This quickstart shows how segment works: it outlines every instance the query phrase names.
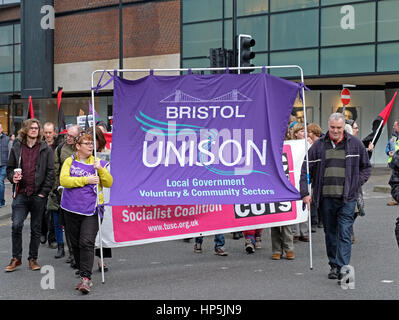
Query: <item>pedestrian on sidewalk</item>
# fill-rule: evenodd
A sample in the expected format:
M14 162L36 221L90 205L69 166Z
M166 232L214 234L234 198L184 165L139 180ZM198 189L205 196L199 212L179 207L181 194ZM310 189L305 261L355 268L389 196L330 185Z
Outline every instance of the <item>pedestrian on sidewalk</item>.
M5 200L4 196L5 192L5 183L7 163L8 162L9 152L11 148L9 143L10 141L10 137L9 137L5 134L4 134L2 125L0 122L0 208L4 206L5 204Z
M110 188L114 179L105 167L110 164L98 159L94 159L93 152L94 148L93 135L83 132L77 137L75 147L77 152L65 161L62 167L60 177L60 183L64 188L61 201L61 207L64 211L64 217L66 221L66 229L70 236L74 256L81 280L75 288L85 294L89 293L92 285L91 277L94 259L95 238L99 229L98 213L101 219L101 213L97 205L103 204L103 193L101 192L103 187ZM99 201L97 202L97 192Z
M392 173L391 177L390 178L389 183L391 187L391 191L392 197L394 200L399 202L399 150L393 154L391 163ZM398 216L396 223L395 233L398 245L399 247L399 218Z
M47 208L47 204L46 204L42 220L41 237L41 243L44 244L48 241L48 246L53 249L57 249L57 245L54 227L54 219L52 214ZM54 123L50 122L46 122L43 126L43 131L44 135L43 139L53 151L54 151L57 146L57 135Z
M354 222L354 213L357 199L359 195L359 188L369 179L371 172L371 166L367 152L362 142L357 138L345 132L345 117L340 113L333 113L329 118L328 125L329 129L327 133L316 141L309 150L308 155L302 166L300 184L300 191L303 202L310 208L311 201L315 203L316 207L321 209L323 220L327 255L330 267L328 278L341 280L343 276L340 271L344 265L349 265L350 261L352 244L351 239L351 228ZM307 167L306 160L309 167L309 180L312 185L313 191L312 198L309 194L308 189Z
M392 135L387 144L386 149L386 153L388 156L388 165L392 170L392 161L394 153L398 150L399 150L399 120L395 120L393 126L393 131ZM393 198L391 199L393 200L386 204L389 206L399 205L399 201L398 201Z
M5 270L7 272L12 272L21 264L22 252L22 231L25 220L29 212L31 217L30 223L31 227L31 235L29 249L29 266L31 270L39 270L41 266L37 263L38 255L38 250L40 245L41 223L47 197L54 182L54 163L53 152L42 139L42 131L40 123L37 119L28 119L23 122L22 127L19 131L18 136L11 150L7 168L7 177L13 185L12 220L12 258L10 263Z
M64 226L65 230L65 238L68 248L68 256L65 262L70 263L71 267L75 268L75 262L73 256L72 247L69 240L69 236L66 230L64 216L60 206L62 191L62 187L60 187L60 174L62 166L66 159L73 155L75 151L75 140L83 129L78 125L73 125L69 127L65 136L65 140L57 146L54 152L54 157L55 179L54 184L48 198L47 209L53 215L54 227L58 250L55 256L56 260L65 256L63 229Z

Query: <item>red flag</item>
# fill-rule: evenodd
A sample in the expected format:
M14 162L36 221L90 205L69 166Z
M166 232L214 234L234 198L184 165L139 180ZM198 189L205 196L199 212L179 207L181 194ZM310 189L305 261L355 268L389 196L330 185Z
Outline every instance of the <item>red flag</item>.
M106 132L105 134L104 132L104 136L106 140L106 147L107 149L111 149L112 137L112 133L110 133Z
M57 99L58 117L58 130L59 134L62 134L66 132L66 128L65 119L63 111L61 104L62 96L62 89L63 88L59 87L57 95Z
M33 105L31 96L29 96L29 105L27 119L29 119L34 118Z
M393 97L386 107L385 107L379 115L380 116L383 118L383 125L385 125L388 119L392 109L395 98L396 98L397 93L396 91Z

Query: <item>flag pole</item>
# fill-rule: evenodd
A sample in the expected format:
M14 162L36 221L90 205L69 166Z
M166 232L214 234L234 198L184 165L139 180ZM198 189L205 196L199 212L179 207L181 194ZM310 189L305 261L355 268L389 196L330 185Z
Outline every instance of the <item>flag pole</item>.
M94 73L92 73L91 94L92 106L93 128L93 132L94 154L94 160L95 162L97 157L96 138L96 122L95 115L94 94ZM102 281L103 285L105 283L104 270L103 247L102 244L102 237L101 218L99 213L98 211L98 215L99 235L100 251L101 267L101 271ZM96 187L97 192L96 193L96 209L99 204L99 184L97 184ZM96 176L98 176L98 173L96 169L95 172Z

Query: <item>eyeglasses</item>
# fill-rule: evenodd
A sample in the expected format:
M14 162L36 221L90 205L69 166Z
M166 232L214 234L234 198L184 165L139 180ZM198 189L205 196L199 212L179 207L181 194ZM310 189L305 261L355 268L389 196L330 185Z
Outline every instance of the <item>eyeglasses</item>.
M94 143L92 142L83 142L79 144L83 145L81 144L88 146L94 146Z
M39 130L39 127L30 127L30 130Z
M70 138L75 139L75 136L68 134L66 134L66 138Z
M359 130L359 128L357 127L353 127L353 130Z

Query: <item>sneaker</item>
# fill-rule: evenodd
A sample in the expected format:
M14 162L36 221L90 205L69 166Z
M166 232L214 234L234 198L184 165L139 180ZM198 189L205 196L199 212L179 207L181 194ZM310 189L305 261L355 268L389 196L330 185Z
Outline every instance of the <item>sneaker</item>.
M256 237L255 240L255 249L261 249L261 237Z
M328 279L338 279L338 272L336 267L332 267L330 270L329 274L328 275Z
M78 286L77 290L78 290L84 294L88 294L90 291L90 287L91 289L92 284L91 280L85 277L83 278L81 278L81 282L79 286L79 283Z
M202 253L202 244L200 243L195 243L194 246L194 252L197 253Z
M254 253L255 251L255 247L251 240L252 239L246 239L245 242L245 249L248 254Z
M222 256L226 256L229 254L223 249L225 248L222 247L215 249L215 255Z
M9 264L5 269L5 272L11 272L15 271L16 268L22 264L22 261L21 260L16 258L12 258Z
M30 260L29 258L29 268L33 271L41 270L40 269L41 267L40 266L37 262L36 259L31 258Z

